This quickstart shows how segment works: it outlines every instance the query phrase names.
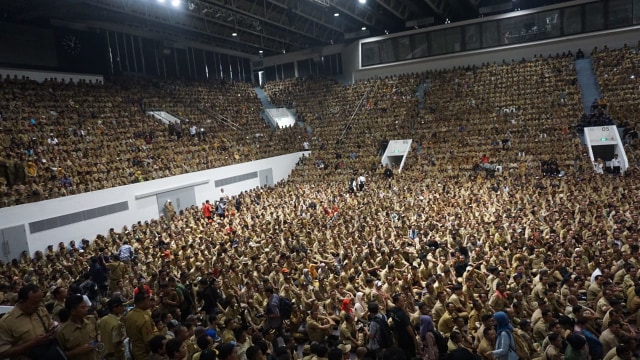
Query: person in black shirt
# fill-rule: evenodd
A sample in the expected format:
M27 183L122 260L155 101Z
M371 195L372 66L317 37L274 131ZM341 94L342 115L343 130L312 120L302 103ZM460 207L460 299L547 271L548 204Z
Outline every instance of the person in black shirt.
M463 255L458 255L458 257L454 266L454 271L456 275L457 278L462 278L469 264L466 257Z
M390 180L393 178L393 172L391 168L387 164L383 173L386 178Z
M221 296L219 290L215 286L215 278L208 280L203 278L199 280L199 289L197 295L198 300L203 302L203 305L201 309L203 311L207 314L214 314L218 306L218 302Z
M406 357L410 359L416 356L418 347L416 335L411 325L409 316L404 309L406 300L405 294L393 294L392 299L394 306L388 311L392 316L397 343L400 348L404 349Z

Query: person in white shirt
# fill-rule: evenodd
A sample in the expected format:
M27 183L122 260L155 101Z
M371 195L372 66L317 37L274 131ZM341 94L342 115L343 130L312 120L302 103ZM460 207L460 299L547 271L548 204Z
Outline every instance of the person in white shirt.
M610 161L613 175L614 174L620 174L621 170L621 162L619 158L618 159L618 154L615 154L613 159Z
M593 163L596 174L603 174L604 172L604 168L602 159L599 158Z
M58 144L58 139L53 135L55 134L51 133L49 138L48 141L49 144L54 145Z

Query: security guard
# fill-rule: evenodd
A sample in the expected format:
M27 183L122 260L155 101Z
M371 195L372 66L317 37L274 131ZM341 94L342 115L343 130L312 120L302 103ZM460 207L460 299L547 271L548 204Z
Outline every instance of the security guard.
M85 301L82 295L74 294L67 297L65 304L65 308L70 314L69 320L61 325L59 330L56 335L58 341L66 356L70 359L95 360L99 360L98 347L99 339L95 321L89 320L87 316L89 311L89 307Z
M121 299L117 298L112 298L107 303L107 308L109 309L110 313L102 318L98 322L98 328L101 340L105 345L104 354L103 356L105 360L115 359L116 360L124 360L124 342L125 336L124 325L120 320L124 310L124 305Z
M129 338L133 360L141 360L146 359L150 352L149 341L152 337L158 333L157 329L154 324L148 311L152 305L149 294L145 291L139 291L134 297L135 308L125 316L125 328Z
M0 321L0 359L24 360L29 359L29 355L32 350L37 347L46 344L55 338L55 332L56 328L47 311L42 304L44 294L35 284L28 284L19 289L17 296L18 301L13 309L6 314Z

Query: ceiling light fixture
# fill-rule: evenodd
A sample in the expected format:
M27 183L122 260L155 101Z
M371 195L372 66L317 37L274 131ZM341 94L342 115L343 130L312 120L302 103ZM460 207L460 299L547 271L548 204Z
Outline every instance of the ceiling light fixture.
M365 31L367 28L363 26L361 29L363 31Z
M231 35L234 37L238 36L237 32L233 32Z
M334 13L334 17L338 17L341 15L338 13Z

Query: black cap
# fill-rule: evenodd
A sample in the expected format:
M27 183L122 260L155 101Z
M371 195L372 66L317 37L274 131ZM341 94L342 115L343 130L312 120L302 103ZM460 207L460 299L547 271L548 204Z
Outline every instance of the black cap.
M200 357L201 360L216 360L217 358L215 350L208 348L201 352Z
M223 343L216 346L216 350L218 351L217 357L220 359L225 359L229 357L235 350L235 343Z
M106 305L107 307L110 311L114 308L123 305L123 301L119 298L113 298L109 300L108 300Z

